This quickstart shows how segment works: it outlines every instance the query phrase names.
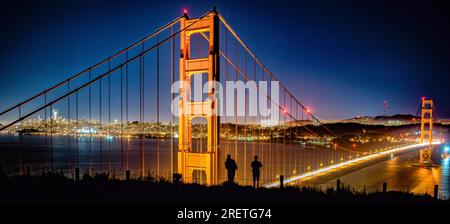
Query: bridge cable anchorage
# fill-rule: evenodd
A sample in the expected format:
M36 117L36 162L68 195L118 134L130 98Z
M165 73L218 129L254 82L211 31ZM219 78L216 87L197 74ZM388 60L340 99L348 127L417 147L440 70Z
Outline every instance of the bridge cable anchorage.
M187 26L183 29L176 32L172 35L168 37L156 44L135 56L129 59L125 62L117 66L110 71L107 72L95 78L84 84L57 98L34 110L6 125L1 127L0 131L2 131L21 121L38 112L47 107L51 104L53 104L76 92L77 91L89 86L95 82L119 69L120 67L125 65L135 60L145 54L153 50L157 47L164 44L170 40L171 39L177 36L183 31L195 24L203 18L204 18L210 14L212 12L208 12L198 19L200 20L195 21Z
M115 58L140 44L164 31L179 22L180 19L184 17L185 16L181 16L161 27L153 33L136 42L113 55L94 65L86 69L67 79L29 98L1 112L0 111L0 116L29 102L67 83L68 82L73 80L81 76L98 67ZM210 12L206 13L209 14Z
M291 93L290 92L284 85L259 59L242 40L226 21L223 16L220 15L222 14L218 14L220 20L224 25L232 34L238 41L242 46L254 59L266 72L274 81L278 81L280 83L280 87L282 87L296 102L298 104L302 107L303 110L307 111L307 108ZM316 116L309 112L310 117L313 119L317 122L326 130L335 137L340 139L343 141L349 143L344 139L343 139L332 131L321 122Z

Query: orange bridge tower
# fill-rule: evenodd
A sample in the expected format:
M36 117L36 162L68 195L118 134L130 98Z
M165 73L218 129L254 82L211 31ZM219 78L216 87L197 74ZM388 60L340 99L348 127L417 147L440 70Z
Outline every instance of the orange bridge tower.
M422 104L421 123L421 143L425 143L429 144L425 148L420 150L420 155L419 164L423 166L430 166L433 164L431 156L432 154L432 147L433 137L432 133L433 121L433 100L431 99L425 99L423 96L422 100Z
M217 12L214 10L206 16L199 19L190 19L185 16L181 19L180 49L181 53L179 64L180 70L180 78L181 84L180 89L178 142L178 172L182 177L185 182L195 182L203 184L212 185L217 183L218 175L218 155L220 135L219 134L219 127L220 121L217 115L217 103L215 97L216 86L214 81L220 81L219 56L219 20ZM205 118L207 121L207 152L198 152L192 149L192 119L197 117ZM208 77L208 100L198 102L191 100L190 88L191 77L195 75L201 75L206 73ZM191 36L194 34L200 34L206 37L209 41L209 53L207 57L201 58L191 58Z

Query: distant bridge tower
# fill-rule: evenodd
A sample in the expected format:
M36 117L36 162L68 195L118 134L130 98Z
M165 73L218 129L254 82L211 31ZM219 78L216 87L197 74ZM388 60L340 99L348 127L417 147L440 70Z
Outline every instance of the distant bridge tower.
M433 109L433 100L431 99L426 99L423 96L422 100L422 104L421 125L421 142L424 143L428 143L427 147L423 149L420 150L420 157L419 164L425 166L430 166L433 164L431 156L432 154L432 146L433 138L432 134L433 120L433 115L432 117Z
M181 26L180 45L181 51L180 64L180 80L183 84L180 88L179 117L179 128L178 133L179 137L178 158L178 172L182 177L185 182L196 182L211 185L217 183L218 175L218 166L219 126L219 118L216 113L217 109L217 104L214 97L216 88L215 83L210 81L220 81L219 76L219 21L217 12L214 10L208 15L200 19L188 19L186 16L181 19ZM192 119L198 117L202 117L207 119L207 152L193 152L192 147ZM190 93L190 83L192 75L201 75L205 73L208 73L208 91L209 99L206 101L195 102L191 100ZM191 34L203 34L208 35L209 43L209 55L204 58L191 59Z

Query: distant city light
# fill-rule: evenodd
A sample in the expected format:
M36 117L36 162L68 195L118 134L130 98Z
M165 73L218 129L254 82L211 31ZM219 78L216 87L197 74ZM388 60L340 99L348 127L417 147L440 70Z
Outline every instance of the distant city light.
M82 128L76 131L79 133L88 134L92 133L96 133L97 131L95 129L91 128Z
M449 152L450 147L449 146L445 146L444 149L445 152Z

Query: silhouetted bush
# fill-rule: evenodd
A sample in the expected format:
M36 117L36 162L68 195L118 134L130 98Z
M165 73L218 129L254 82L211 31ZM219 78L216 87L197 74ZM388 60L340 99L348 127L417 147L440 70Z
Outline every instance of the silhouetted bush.
M274 204L300 204L353 203L421 203L450 204L449 201L437 200L428 195L420 195L409 193L392 191L385 193L360 193L356 191L349 185L342 184L340 191L336 192L332 187L322 191L315 186L309 187L299 187L287 186L283 189L271 189L261 188L255 189L250 186L242 186L232 183L225 183L215 186L208 186L196 184L173 184L164 180L157 181L156 178L140 178L127 181L110 179L110 173L97 173L93 177L85 173L81 181L75 181L64 176L61 171L54 170L34 176L6 176L0 177L0 203L125 203L177 204L253 204L257 203Z

